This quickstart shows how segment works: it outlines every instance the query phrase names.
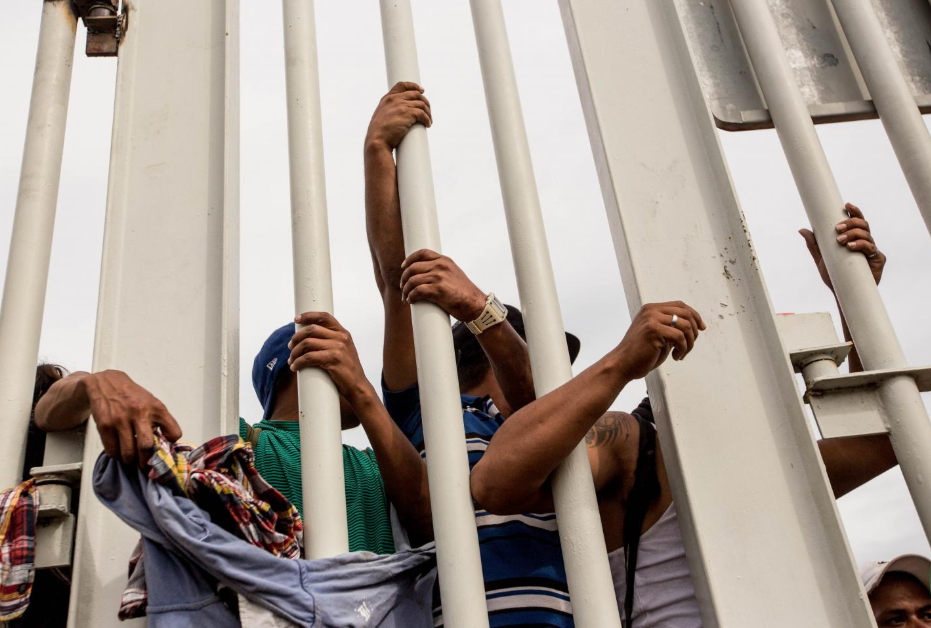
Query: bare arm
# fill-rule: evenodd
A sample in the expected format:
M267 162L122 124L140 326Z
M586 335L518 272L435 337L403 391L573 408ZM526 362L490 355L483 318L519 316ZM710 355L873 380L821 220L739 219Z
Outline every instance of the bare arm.
M393 421L373 388L369 387L369 391L364 396L355 398L351 403L357 414L374 451L388 498L395 507L400 521L410 535L415 547L433 539L432 516L425 462L407 438Z
M658 366L671 354L675 360L683 359L691 350L699 332L705 328L700 316L691 308L680 302L646 305L634 319L623 341L613 351L564 385L516 412L500 428L489 445L484 456L474 468L471 477L472 496L485 508L493 512L511 513L525 511L531 506L546 503L549 489L547 484L551 474L602 417L621 390L631 381L641 378ZM596 452L592 467L596 477L607 479L618 474L610 455L600 460L601 452ZM677 327L671 325L673 313L678 317Z
M366 226L377 284L383 300L385 324L383 351L383 373L386 385L392 390L402 390L414 384L417 378L410 305L402 301L400 288L401 266L405 258L396 169L393 152L411 127L417 123L429 126L431 122L429 103L423 95L423 90L414 83L399 83L380 101L370 123L364 147Z
M836 497L841 497L897 465L896 457L887 434L821 440L818 444L824 465ZM866 257L875 280L879 285L887 257L877 248L861 209L849 203L846 208L849 218L837 224L836 245L846 247L852 251L862 252ZM804 228L801 233L824 282L833 293L834 289L823 260L819 245L811 231ZM863 372L863 367L855 346L848 359L850 373ZM845 318L838 302L845 341L853 341Z
M366 379L351 336L331 314L310 312L300 315L295 321L306 326L295 333L289 345L292 350L290 361L293 372L309 367L320 367L328 372L342 395L358 417L372 445L388 498L395 507L401 522L417 544L433 539L432 520L425 462L389 415L370 382Z
M164 436L171 441L176 441L182 434L180 427L162 403L149 392L137 384L125 373L113 369L96 373L76 372L56 382L36 405L35 424L44 431L59 431L77 427L93 414L106 454L115 459L119 459L128 464L137 460L140 466L147 463L154 447L154 427L160 427Z
M398 83L380 102L371 120L364 147L366 223L376 280L383 301L385 320L385 334L383 346L383 376L389 390L403 390L417 382L417 376L410 305L422 299L435 302L460 320L472 321L483 311L485 297L450 260L430 251L418 251L405 260L396 164L392 153L412 126L418 123L429 126L433 123L430 107L421 87L413 83ZM489 358L510 408L500 408L506 416L512 408L523 406L534 398L529 358L525 343L510 326L501 324L478 339ZM445 301L432 291L438 287L448 297ZM422 267L428 262L433 262L428 270ZM418 286L422 287L411 295L411 291ZM429 279L433 286L424 285Z
M89 418L91 410L84 379L91 374L85 372L76 371L54 383L40 399L35 408L35 421L38 428L46 432L56 432L75 428L81 425Z
M508 407L504 408L499 406L499 411L507 418L516 411L532 402L536 399L528 347L524 341L510 323L504 322L484 331L477 338L493 369L496 379L501 387Z

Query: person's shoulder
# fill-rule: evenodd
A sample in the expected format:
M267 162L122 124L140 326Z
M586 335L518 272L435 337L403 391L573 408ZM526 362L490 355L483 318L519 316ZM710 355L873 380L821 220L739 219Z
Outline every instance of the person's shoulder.
M343 458L356 463L368 473L380 474L374 450L370 447L364 449L360 449L351 445L343 444Z
M639 421L629 413L617 411L609 411L600 417L586 435L586 443L589 447L606 449L623 450L631 446L635 447L639 441Z

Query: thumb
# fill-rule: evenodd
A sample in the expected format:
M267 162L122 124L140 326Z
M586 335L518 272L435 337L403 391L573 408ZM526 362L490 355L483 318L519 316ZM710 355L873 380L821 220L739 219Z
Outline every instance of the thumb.
M817 243L814 233L808 229L800 229L799 232L805 241L808 249L815 263L818 264L822 261L822 256L819 245Z

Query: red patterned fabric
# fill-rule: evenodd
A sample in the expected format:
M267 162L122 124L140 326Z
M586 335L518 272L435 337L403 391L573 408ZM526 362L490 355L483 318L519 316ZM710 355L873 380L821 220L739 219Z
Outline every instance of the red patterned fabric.
M300 558L303 535L303 524L296 508L278 491L265 481L255 468L252 448L237 435L214 438L195 449L186 443L171 444L159 434L158 447L150 460L149 478L171 487L176 493L186 496L213 515L216 523L247 541L276 555L288 558Z
M13 488L0 493L0 622L10 621L21 616L27 609L33 585L35 569L35 537L39 500L34 479L30 479Z
M196 448L186 443L170 443L157 431L157 447L149 461L149 478L172 488L177 494L186 496L210 514L215 523L248 542L277 556L293 559L300 558L303 535L303 524L297 509L279 492L266 482L256 470L251 446L236 435L215 438ZM121 599L120 620L145 616L147 600L143 551L141 541L134 551L129 564L129 581Z

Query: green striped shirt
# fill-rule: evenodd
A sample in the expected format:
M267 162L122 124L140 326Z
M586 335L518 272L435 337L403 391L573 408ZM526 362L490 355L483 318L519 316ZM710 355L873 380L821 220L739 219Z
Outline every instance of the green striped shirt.
M343 461L350 551L368 551L380 554L389 554L395 551L389 516L389 506L381 476L372 449L362 451L347 445L343 445ZM299 423L295 421L261 421L253 426L261 429L255 451L255 466L259 473L297 507L303 516ZM240 418L240 437L246 438L247 426L245 420Z

